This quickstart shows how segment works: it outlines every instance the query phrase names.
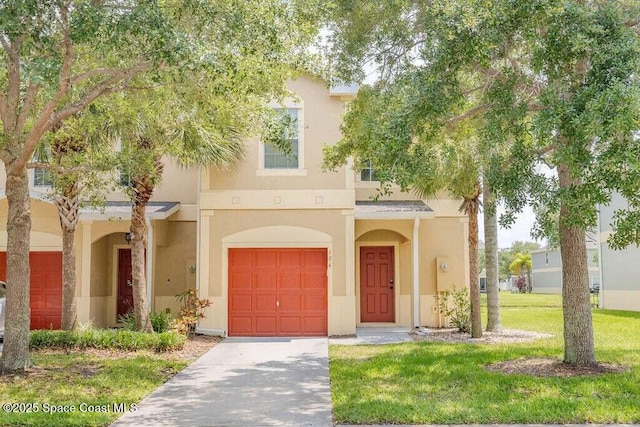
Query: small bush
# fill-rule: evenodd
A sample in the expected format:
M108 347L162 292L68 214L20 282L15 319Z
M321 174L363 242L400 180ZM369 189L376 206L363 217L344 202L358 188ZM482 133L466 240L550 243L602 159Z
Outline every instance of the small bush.
M121 324L123 329L131 331L135 331L135 315L133 311L129 311L127 314L123 315L119 315L117 320L119 324Z
M186 341L186 336L174 332L148 333L125 330L103 329L87 329L89 330L67 331L41 330L31 331L30 340L30 348L35 349L77 349L92 348L134 351L141 350L152 350L160 352L181 349Z
M150 312L149 317L152 327L153 331L159 333L168 331L172 321L172 317L170 313L162 312ZM122 326L123 330L136 331L135 326L136 320L135 315L132 311L124 315L118 316L118 321Z
M160 311L162 312L150 312L150 320L154 331L159 333L168 331L172 321L172 316L170 312Z
M471 329L471 307L469 290L465 287L458 291L457 292L455 286L453 286L453 291L444 291L435 296L439 312L449 319L451 325L457 328L461 332L469 332ZM452 297L452 305L450 308L448 302L450 297Z
M178 318L174 320L171 326L171 329L179 333L189 336L193 335L198 321L206 316L204 316L205 309L211 305L211 301L207 299L199 299L196 289L187 289L187 290L177 295L176 298L181 304Z
M519 277L514 280L514 287L521 293L526 293L527 291L527 283L525 278L523 277Z

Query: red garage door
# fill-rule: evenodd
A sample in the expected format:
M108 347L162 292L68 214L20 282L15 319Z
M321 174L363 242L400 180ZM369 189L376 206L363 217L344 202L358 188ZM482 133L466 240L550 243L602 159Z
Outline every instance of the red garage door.
M327 249L269 248L244 248L242 249L229 249L229 299L228 320L230 336L327 336Z
M30 283L31 329L60 329L61 325L62 297L62 252L31 252L29 257L31 270ZM0 252L0 279L6 281L6 252Z

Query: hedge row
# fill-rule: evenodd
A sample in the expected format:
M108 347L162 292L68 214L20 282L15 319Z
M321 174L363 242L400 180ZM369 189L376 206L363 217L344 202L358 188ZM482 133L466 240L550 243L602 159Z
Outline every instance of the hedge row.
M90 329L86 330L67 331L57 330L35 330L30 333L30 348L35 349L80 349L87 348L112 349L133 351L140 350L153 350L160 352L182 349L186 340L186 336L174 332L152 333L146 333L126 330L104 329Z

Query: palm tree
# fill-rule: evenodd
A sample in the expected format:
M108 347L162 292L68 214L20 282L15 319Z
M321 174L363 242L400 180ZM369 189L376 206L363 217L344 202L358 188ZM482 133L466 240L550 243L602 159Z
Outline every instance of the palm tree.
M51 199L57 211L62 231L62 310L61 329L70 331L76 327L77 319L76 292L76 270L75 233L79 217L79 210L82 204L88 202L94 206L102 203L103 199L104 180L100 179L101 172L109 168L110 161L104 161L104 147L95 144L86 135L82 128L86 121L87 114L78 114L61 124L57 125L43 139L43 143L38 146L35 156L37 161L29 164L28 167L42 169L52 178L51 191Z
M498 263L498 225L495 200L493 198L486 174L483 178L483 204L485 248L486 281L487 299L487 323L486 330L489 332L498 332L503 329L501 321L499 302Z
M145 255L147 247L147 225L145 217L146 209L155 189L162 179L165 158L171 157L184 166L199 166L227 169L244 156L244 137L258 127L266 105L263 99L253 97L251 101L235 99L231 93L206 95L207 85L192 81L183 86L142 95L134 93L122 94L117 103L105 106L107 132L114 143L119 142L121 146L118 164L120 169L129 179L129 184L125 189L131 200L131 216L132 270L135 325L136 330L152 332L147 310L146 295Z
M525 253L519 252L515 254L515 258L510 265L509 268L512 273L520 276L521 277L526 277L527 283L527 292L531 293L532 289L531 277L532 261L532 257L530 253Z

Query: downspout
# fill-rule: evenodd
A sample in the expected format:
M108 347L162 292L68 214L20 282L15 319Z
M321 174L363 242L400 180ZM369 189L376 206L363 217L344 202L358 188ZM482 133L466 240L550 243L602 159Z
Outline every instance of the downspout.
M153 304L152 305L153 272L153 251L155 243L154 240L154 231L152 223L148 215L145 220L147 227L147 239L146 262L147 293L147 310L151 313Z
M200 296L200 274L199 270L200 248L201 247L200 240L201 236L200 223L200 215L201 217L200 204L201 182L202 166L198 166L197 181L196 209L196 256L195 260L196 272L196 291Z
M420 218L416 217L414 220L413 235L412 243L413 247L412 254L413 252L413 322L413 328L419 328L419 323L420 319L419 312L420 307L419 292L419 234Z

